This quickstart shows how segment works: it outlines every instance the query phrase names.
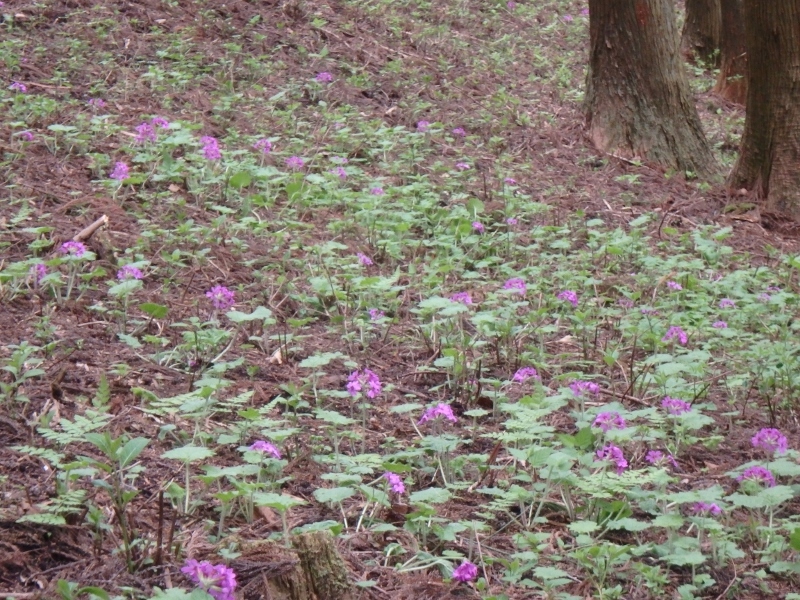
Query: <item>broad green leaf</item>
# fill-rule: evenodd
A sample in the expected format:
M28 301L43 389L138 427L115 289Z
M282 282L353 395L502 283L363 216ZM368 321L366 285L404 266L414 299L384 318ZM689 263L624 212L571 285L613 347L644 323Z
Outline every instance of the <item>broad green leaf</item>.
M348 487L336 487L334 488L320 488L314 491L313 495L318 502L323 503L338 503L354 495L356 491L352 488Z
M409 502L412 504L426 503L431 504L437 504L445 502L449 500L452 494L447 489L441 488L428 488L412 493L409 498Z
M206 459L215 455L214 451L208 448L200 446L187 445L176 449L170 450L162 454L163 458L182 461L188 463Z
M599 529L599 525L594 521L589 521L585 520L583 521L578 521L571 523L568 527L570 531L576 534L589 534Z
M162 319L167 315L169 307L154 303L143 303L139 305L139 309L146 314L156 319Z
M229 185L236 189L240 189L249 185L250 185L252 179L250 174L245 171L241 171L232 175L229 180Z
M130 440L122 447L118 454L118 460L120 467L124 468L132 462L143 450L149 442L149 438L138 437Z
M253 494L253 503L257 506L264 506L276 509L280 512L283 512L295 506L306 504L304 500L283 494L269 493L262 492Z
M663 561L675 566L689 566L702 564L706 561L706 557L699 551L682 551L682 552L666 555L662 557Z

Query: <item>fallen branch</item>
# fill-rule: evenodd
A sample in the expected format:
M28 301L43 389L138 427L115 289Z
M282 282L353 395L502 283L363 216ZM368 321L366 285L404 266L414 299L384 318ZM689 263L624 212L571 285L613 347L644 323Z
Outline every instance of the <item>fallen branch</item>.
M72 239L72 241L81 242L88 240L99 228L108 224L110 219L106 215L102 215L101 217L75 235Z

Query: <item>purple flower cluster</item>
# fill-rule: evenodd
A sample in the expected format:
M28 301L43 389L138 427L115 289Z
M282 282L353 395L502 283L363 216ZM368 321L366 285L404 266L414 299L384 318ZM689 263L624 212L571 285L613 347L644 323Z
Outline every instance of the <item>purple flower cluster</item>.
M131 265L126 265L119 269L116 275L118 280L123 281L132 279L139 280L143 279L144 276L141 270Z
M469 305L473 304L473 302L470 293L466 292L458 292L449 297L451 301L461 303L465 305Z
M674 468L678 466L676 461L672 454L665 454L659 450L649 450L645 457L645 461L654 466L664 466L668 461Z
M87 250L86 246L82 242L74 241L68 241L61 244L60 251L62 254L72 256L76 258L80 258L83 257Z
M717 516L721 515L722 511L721 507L715 503L709 503L700 501L694 504L692 508L692 512L706 516L708 515L713 516Z
M343 166L338 166L330 170L330 173L335 175L339 177L341 180L345 180L347 177L347 173Z
M470 165L468 163L464 162L457 162L455 165L456 169L463 171L466 170L470 169Z
M181 570L186 576L216 600L235 600L234 591L237 585L235 572L230 568L223 565L213 565L207 561L198 562L196 559L189 559Z
M37 285L41 283L41 281L48 273L46 265L43 263L37 263L30 268L30 274L34 280Z
M477 566L469 561L465 560L462 564L453 571L452 576L453 581L466 582L476 579L478 572Z
M353 397L357 396L366 386L366 396L372 400L382 393L382 384L377 374L371 370L366 368L361 371L357 370L351 373L348 379L347 390Z
M87 105L97 108L102 108L106 106L106 102L103 100L99 98L92 98L87 101Z
M396 474L386 471L383 476L387 481L391 490L397 494L403 494L405 491L405 486L401 478Z
M115 180L122 181L129 178L129 169L128 165L124 162L116 162L114 168L110 174L110 178Z
M157 127L161 129L169 129L170 125L169 121L161 117L153 117L150 122L153 127Z
M624 457L622 450L618 447L612 444L608 444L596 452L596 459L614 462L616 466L618 475L628 467L628 462Z
M373 262L370 257L369 258L366 254L359 252L358 252L356 256L360 264L364 266L369 266L373 265Z
M430 122L423 120L419 120L416 125L416 128L418 132L427 132L428 129L430 125Z
M603 432L607 432L612 429L624 429L626 425L625 419L617 412L600 412L593 422L592 426L600 428Z
M462 138L466 136L466 131L461 127L457 127L452 130L452 134L458 137L462 137Z
M625 297L621 297L617 300L617 304L623 308L628 309L632 308L634 306L634 302L632 299Z
M285 163L290 169L297 170L301 169L305 164L304 160L300 157L296 156L291 156L285 160Z
M269 139L263 138L258 140L253 144L253 148L260 151L264 154L269 154L272 150L273 146Z
M504 284L503 289L510 290L514 293L519 293L525 296L527 289L525 282L522 278L512 278L507 280Z
M727 298L721 299L718 305L720 309L735 308L736 308L735 302L731 299Z
M586 393L594 395L598 394L600 389L598 384L592 382L579 380L575 380L568 386L575 396L579 396Z
M376 308L372 308L368 310L368 313L372 321L377 320L385 317L385 312L380 310Z
M476 221L472 223L472 227L477 233L481 234L485 232L485 227L481 222L477 221Z
M724 329L728 327L727 323L725 321L720 320L716 321L712 324L713 329L714 328L719 329Z
M373 195L377 196L381 196L385 194L385 192L383 188L379 186L375 186L370 189L370 194Z
M327 72L321 72L316 75L315 80L320 83L328 83L332 82L333 78L331 73Z
M682 328L678 326L671 326L667 331L663 338L662 337L662 342L668 342L672 340L677 337L680 344L685 346L688 341L688 336Z
M235 303L235 293L224 286L218 285L205 293L206 297L209 298L214 308L218 310L225 310L232 307Z
M761 466L755 466L745 469L743 472L736 480L740 482L747 481L753 481L761 484L765 484L769 487L774 487L776 482L774 476L770 470Z
M280 451L278 450L276 446L269 442L262 440L258 440L248 447L249 450L259 452L264 454L268 454L276 459L280 459L281 457Z
M507 185L517 185L517 181L513 178L511 177L508 177L504 178L504 183Z
M203 136L200 140L203 145L202 152L205 158L211 161L218 160L221 158L221 154L217 139L211 136Z
M33 133L31 131L25 130L15 135L17 135L26 141L30 142L33 141L34 137Z
M558 294L557 299L568 302L574 306L572 307L578 307L578 298L577 294L573 291L569 290L564 290Z
M8 89L22 93L28 92L27 91L27 86L24 84L20 82L16 81L14 81L9 87Z
M513 376L512 381L519 383L524 383L527 379L533 378L539 380L540 378L535 368L531 367L524 367L517 370Z
M691 411L692 409L691 405L687 402L683 400L667 396L662 401L661 406L671 415L678 416Z
M150 141L156 141L157 137L155 130L151 124L146 122L143 122L136 127L136 142L141 144Z
M518 221L517 219L513 217L510 217L506 219L506 223L511 226L517 225Z
M428 408L417 423L421 424L441 416L454 423L457 422L457 418L454 414L450 405L445 403L440 403L435 406Z
M751 438L751 442L754 448L761 449L767 453L772 455L776 454L786 454L788 447L787 439L778 429L770 428L762 428L756 435Z
M668 288L674 291L680 291L683 289L681 284L677 282L673 281L669 281L667 284Z

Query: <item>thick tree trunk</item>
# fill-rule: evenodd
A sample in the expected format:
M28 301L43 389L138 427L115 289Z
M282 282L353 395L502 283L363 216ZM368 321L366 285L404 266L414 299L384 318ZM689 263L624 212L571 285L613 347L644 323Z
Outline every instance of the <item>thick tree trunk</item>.
M744 105L747 97L747 55L745 41L745 26L742 0L720 0L722 23L720 50L720 72L714 88L714 92L732 102Z
M690 56L695 56L704 62L715 66L719 65L719 55L717 51L720 47L721 25L720 0L686 0L685 4L686 10L686 16L681 39L681 48L684 53Z
M702 130L679 53L674 11L671 0L590 0L590 39L591 49L585 106L589 137L600 151L631 158L640 158L671 168L703 175L713 171L713 159Z
M748 62L747 113L740 155L728 182L735 188L752 190L764 201L767 210L800 220L800 0L744 0L744 16Z

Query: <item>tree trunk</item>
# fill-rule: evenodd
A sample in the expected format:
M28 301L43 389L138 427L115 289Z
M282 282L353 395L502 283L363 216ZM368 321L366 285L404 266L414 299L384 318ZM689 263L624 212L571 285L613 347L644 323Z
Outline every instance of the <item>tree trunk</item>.
M747 56L745 42L745 30L742 0L720 0L722 23L720 49L720 72L713 91L731 102L744 105L747 94Z
M800 0L744 0L744 16L748 63L747 111L740 155L728 181L735 189L744 188L754 191L760 199L765 200L765 208L769 211L800 220Z
M720 47L721 25L720 0L686 0L685 4L686 10L686 16L681 39L681 49L687 56L695 56L704 62L716 67L719 63L719 55L717 51Z
M231 565L237 573L242 591L236 595L244 600L355 600L356 595L348 579L349 575L345 563L335 548L334 539L327 530L293 536L291 549L277 542L264 540L248 543L243 547L241 556L233 561Z
M707 176L713 169L713 159L702 129L679 54L674 11L671 0L590 0L590 59L585 106L589 137L599 150L629 158L641 158L673 169Z

